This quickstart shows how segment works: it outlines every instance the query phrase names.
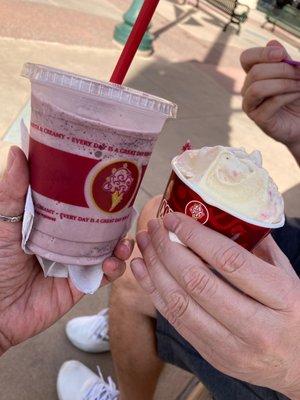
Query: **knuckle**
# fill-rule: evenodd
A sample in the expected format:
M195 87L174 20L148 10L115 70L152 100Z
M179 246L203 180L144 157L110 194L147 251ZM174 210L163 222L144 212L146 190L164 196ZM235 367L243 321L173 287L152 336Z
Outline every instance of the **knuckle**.
M261 62L268 62L270 60L271 52L272 51L271 47L263 47L265 48L261 48L261 52L260 56Z
M299 284L298 280L299 279L295 280L290 277L287 277L285 283L282 279L282 285L280 293L278 293L278 301L281 306L281 310L289 312L295 310L299 310L300 301L299 290Z
M174 231L187 245L190 243L194 243L196 239L198 239L197 231L194 226L190 226L193 225L186 222L178 221L177 220ZM192 220L192 218L189 219Z
M152 252L148 255L147 260L148 267L149 265L151 269L152 268L156 266L154 265L157 265L158 261L158 259L155 253L153 252Z
M281 104L280 101L281 96L273 96L273 97L269 99L269 106L270 108L274 108Z
M254 82L260 80L261 76L261 69L259 64L255 64L251 69L248 74L248 77L249 81Z
M290 76L292 72L293 74L294 69L288 64L284 62L283 62L278 65L280 65L281 73L284 76Z
M244 83L241 90L241 94L244 100L244 98L246 93L247 87L246 86L246 82L244 82Z
M174 231L177 235L178 234L181 232L182 228L182 223L180 219L178 219L180 218L176 219L176 223L174 220Z
M151 234L155 236L156 235L160 233L162 226L162 221L157 219L153 219L148 222L148 228L149 232L151 229Z
M168 306L168 310L169 314L173 316L176 320L181 319L184 315L185 314L189 304L188 296L184 294L181 292L176 291L168 294L166 300Z
M259 81L255 81L257 82L252 83L250 87L249 86L248 94L249 92L249 97L255 98L259 98L263 97L263 90L261 85Z
M256 352L257 352L261 355L263 355L274 354L275 350L278 346L280 344L276 333L274 332L267 332L261 328L260 332L256 332L254 339L255 347Z
M119 261L116 263L115 276L112 276L113 279L116 279L117 277L121 277L124 273L126 269L126 263L123 261Z
M184 275L183 277L185 284L186 289L191 295L211 297L216 293L217 288L216 281L212 275L204 271L200 270L200 268L195 267L191 267Z
M180 328L181 324L180 319L179 321L178 317L173 314L172 313L168 308L166 308L164 313L165 317L174 328L178 330Z
M293 81L292 83L290 79L284 79L280 80L280 87L281 85L280 89L283 91L287 91L293 87Z
M247 50L243 51L240 55L240 59L239 57L240 63L243 67L244 66L247 60L247 53L246 55Z
M276 333L278 332L273 332L272 335L269 334L265 332L261 336L260 342L261 344L261 349L259 350L263 351L268 354L273 354L275 353L275 349L278 349L279 346L281 341L280 337L281 336Z
M251 58L250 57L250 53L249 49L247 49L243 51L240 56L240 64L241 64L243 69L246 71L247 69L247 67Z
M187 245L194 243L198 240L198 235L195 229L194 228L190 228L184 232L184 236L183 236L185 241Z
M242 103L242 110L246 113L248 113L248 100L246 92L245 91L244 97Z
M242 249L235 245L231 245L230 247L226 246L227 247L221 247L215 252L214 257L217 266L226 272L235 272L242 268L244 268L247 264L247 259Z
M153 296L157 294L157 292L155 287L150 279L144 278L143 287L146 292L150 295Z
M157 241L157 243L155 243L155 249L157 253L158 257L159 256L165 252L166 246L165 240L162 239L162 240Z
M252 102L250 96L249 97L249 92L247 91L243 99L242 104L242 108L243 110L247 115L250 119L254 120L255 116L255 111L256 111L251 105Z
M263 112L258 109L250 113L249 114L249 118L253 120L259 127L264 127L266 125L265 121L265 117L264 112Z

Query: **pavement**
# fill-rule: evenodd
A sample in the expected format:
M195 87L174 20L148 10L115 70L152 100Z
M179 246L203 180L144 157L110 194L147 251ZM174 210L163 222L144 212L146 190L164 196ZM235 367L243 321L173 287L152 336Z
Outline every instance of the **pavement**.
M264 20L263 15L256 10L251 10L249 19L242 27L240 35L236 35L234 26L224 34L221 27L227 19L212 7L201 1L198 10L189 5L179 6L167 0L161 0L151 28L156 38L154 44L155 53L149 58L137 56L126 79L126 85L164 97L179 104L178 118L167 123L155 150L136 203L139 210L150 197L163 191L170 172L170 161L187 139L191 140L194 147L219 144L245 147L249 151L257 148L262 151L265 165L285 196L287 214L299 216L300 177L298 166L285 147L266 137L242 112L240 91L244 76L239 64L239 57L243 49L255 46L263 46L270 39L275 37L284 43L293 57L299 59L299 44L294 37L279 29L272 33L260 27ZM0 137L6 142L19 143L19 124L22 117L28 122L30 115L30 85L20 74L23 63L29 61L53 66L108 81L121 49L112 42L113 29L129 6L130 1L120 0L0 0ZM87 297L68 314L47 331L8 352L0 360L1 381L0 386L1 397L7 400L56 399L55 383L57 372L61 363L68 359L77 358L92 368L99 364L102 368L105 376L114 373L109 353L99 356L83 354L72 347L64 337L64 325L71 317L87 313L92 314L107 304L109 289L101 289L96 295ZM172 367L168 367L159 383L156 400L174 400L181 392L192 376ZM0 153L0 165L5 163L4 153Z

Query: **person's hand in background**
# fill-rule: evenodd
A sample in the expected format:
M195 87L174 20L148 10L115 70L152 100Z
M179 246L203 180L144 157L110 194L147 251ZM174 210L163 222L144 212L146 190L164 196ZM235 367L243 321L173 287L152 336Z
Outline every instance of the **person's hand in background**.
M83 295L72 284L70 280L59 278L44 278L43 272L35 256L26 255L21 248L21 223L0 222L0 355L9 348L46 329L69 310ZM23 213L26 192L28 187L28 169L26 157L18 147L12 147L8 156L7 166L0 181L0 215L7 216L16 216ZM114 257L108 259L103 263L104 277L102 284L106 284L120 277L125 270L125 262L130 256L133 249L133 242L125 239L119 242L114 253Z
M278 42L274 40L268 43L266 47L258 48L251 48L244 51L241 56L241 64L247 75L246 76L242 91L243 99L243 108L247 115L268 135L276 140L286 144L295 157L299 164L300 161L300 67L292 66L282 61L285 59L290 58L285 48Z
M131 264L134 275L144 290L148 293L157 309L192 346L215 368L228 375L253 384L267 387L282 393L294 400L300 400L300 281L286 257L281 251L270 235L257 247L255 256L228 238L210 229L191 218L179 213L170 213L162 221L157 219L149 222L147 232L141 232L136 236L143 258L133 260ZM187 247L170 241L168 234L171 230Z

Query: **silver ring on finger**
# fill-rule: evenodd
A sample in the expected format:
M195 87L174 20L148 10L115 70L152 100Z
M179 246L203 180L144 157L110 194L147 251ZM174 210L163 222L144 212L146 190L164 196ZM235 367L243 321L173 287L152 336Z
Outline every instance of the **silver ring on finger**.
M0 222L17 223L22 221L23 219L24 214L23 214L16 216L5 216L0 214Z

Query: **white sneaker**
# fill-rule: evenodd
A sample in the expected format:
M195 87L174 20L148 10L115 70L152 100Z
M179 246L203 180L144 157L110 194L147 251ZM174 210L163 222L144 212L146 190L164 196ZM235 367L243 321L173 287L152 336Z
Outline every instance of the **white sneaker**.
M106 383L99 368L98 369L99 376L93 372L83 364L78 361L72 360L64 363L60 369L57 380L57 391L59 400L118 400L119 392L110 376Z
M110 350L109 342L108 329L109 328L108 321L108 309L103 309L99 314L90 316L79 317L71 320L67 323L66 328L66 334L69 339L74 346L82 350L87 352L98 353L105 352Z

